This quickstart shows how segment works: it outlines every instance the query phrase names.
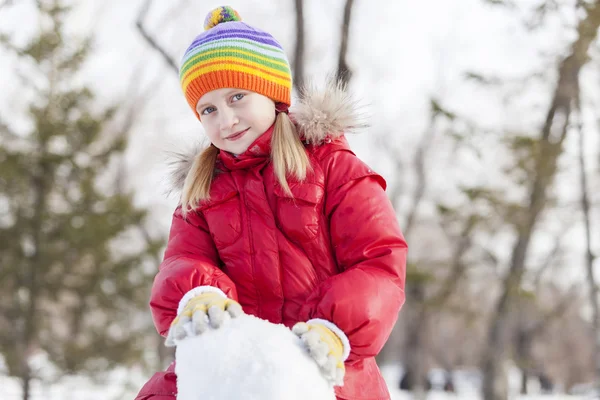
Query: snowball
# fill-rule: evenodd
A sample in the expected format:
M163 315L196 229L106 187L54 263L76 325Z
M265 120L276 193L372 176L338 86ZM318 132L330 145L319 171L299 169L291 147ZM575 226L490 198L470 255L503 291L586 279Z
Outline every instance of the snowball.
M245 314L236 318L227 320L221 328L208 331L198 336L185 339L177 342L175 371L177 375L178 400L240 400L335 400L334 390L321 375L319 368L315 362L309 355L299 338L283 325L276 325L256 317Z

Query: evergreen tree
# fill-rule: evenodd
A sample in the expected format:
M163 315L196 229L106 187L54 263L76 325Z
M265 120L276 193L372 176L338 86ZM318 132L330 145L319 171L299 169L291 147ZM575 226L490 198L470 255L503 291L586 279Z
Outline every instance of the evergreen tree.
M148 213L134 206L131 194L124 191L118 183L117 170L126 146L127 132L117 128L119 107L100 109L91 90L75 83L90 51L90 40L75 41L64 34L64 22L70 10L57 0L39 2L40 32L26 46L18 47L3 35L1 45L18 56L19 71L27 71L23 80L24 93L33 93L26 115L30 128L27 132L17 132L9 120L0 121L0 353L4 358L10 375L21 378L24 400L31 396L31 382L37 375L30 362L32 355L45 354L61 374L84 373L95 375L114 366L139 361L151 335L147 308L148 290L154 271L156 255L163 246L163 242L145 239L140 233Z

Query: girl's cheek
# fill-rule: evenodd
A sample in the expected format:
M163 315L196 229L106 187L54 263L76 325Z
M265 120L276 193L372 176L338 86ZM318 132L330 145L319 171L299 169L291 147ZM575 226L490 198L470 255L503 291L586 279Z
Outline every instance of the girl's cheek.
M218 140L220 138L221 134L219 127L220 126L215 125L213 127L212 125L210 129L211 135L212 137Z
M215 129L211 127L205 127L205 131L207 136L208 136L211 141L214 141L215 136Z

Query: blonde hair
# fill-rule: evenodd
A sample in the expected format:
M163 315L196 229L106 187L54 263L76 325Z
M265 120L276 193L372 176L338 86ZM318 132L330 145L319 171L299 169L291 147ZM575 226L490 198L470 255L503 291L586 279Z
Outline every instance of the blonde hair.
M300 181L304 180L311 169L310 161L303 144L298 135L296 127L289 117L287 113L279 112L276 117L271 142L271 158L275 175L284 192L289 196L293 196L286 178L287 175L293 176ZM201 202L209 199L211 186L215 173L215 166L219 149L211 144L195 158L184 182L181 199L182 211L184 215L188 212L198 207Z

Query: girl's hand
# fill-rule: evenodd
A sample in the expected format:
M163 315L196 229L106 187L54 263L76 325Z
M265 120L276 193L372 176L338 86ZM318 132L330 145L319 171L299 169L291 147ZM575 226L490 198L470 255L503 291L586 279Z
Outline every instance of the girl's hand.
M206 292L193 297L185 306L182 311L172 322L165 344L170 347L176 346L177 342L185 338L200 335L211 327L215 329L221 327L227 314L233 318L243 314L242 306L237 302L218 293L212 292Z
M319 366L322 374L328 382L334 386L342 386L345 373L344 361L347 356L344 351L344 344L338 335L326 326L317 322L311 323L310 321L306 323L302 322L295 324L292 330L302 341L306 346L310 354Z

